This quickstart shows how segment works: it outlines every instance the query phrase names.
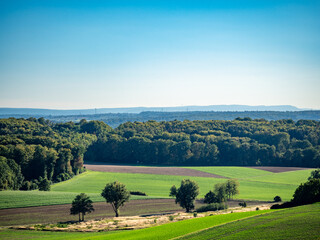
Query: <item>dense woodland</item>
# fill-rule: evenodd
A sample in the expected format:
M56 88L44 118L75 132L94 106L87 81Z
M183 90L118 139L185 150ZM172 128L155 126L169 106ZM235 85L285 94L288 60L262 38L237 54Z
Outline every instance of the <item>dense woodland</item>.
M164 122L149 121L144 123L138 122L128 122L121 125L113 131L99 137L97 141L89 147L85 155L86 161L94 161L127 164L177 165L223 165L252 166L256 165L275 166L287 166L316 167L320 166L320 122L309 120L300 120L296 122L289 120L267 121L263 119L255 120L248 118L238 118L232 121L176 121Z
M53 123L42 118L19 119L12 118L0 120L0 189L35 189L40 180L45 179L55 182L66 180L82 171L83 167L83 160L90 162L102 162L120 164L171 165L184 166L189 165L228 166L277 166L320 167L320 122L312 120L285 120L269 121L262 119L240 118L230 121L218 120L198 121L167 121L127 122L114 129L100 121L90 121L82 120L78 123L71 122L63 123Z
M90 126L92 123L83 124L80 129L80 125L75 125L71 123L66 126L63 124L54 124L49 121L42 118L37 119L33 118L26 119L18 119L10 118L10 119L0 119L0 189L18 189L29 190L38 188L41 183L42 179L54 182L66 180L83 171L83 156L88 146L92 144L97 139L95 135L90 133Z

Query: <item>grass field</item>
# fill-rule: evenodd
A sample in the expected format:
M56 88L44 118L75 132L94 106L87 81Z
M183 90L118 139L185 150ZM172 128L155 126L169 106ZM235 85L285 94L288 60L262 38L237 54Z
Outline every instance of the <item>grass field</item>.
M125 184L129 190L146 192L148 196L144 197L133 196L132 199L153 198L168 198L169 190L172 185L179 185L182 179L191 179L197 182L200 188L200 193L199 197L203 197L209 190L213 189L214 184L226 181L225 179L217 178L164 175L150 174L128 173L117 173L88 171L67 181L55 184L51 188L51 192L29 191L0 191L0 209L7 208L35 206L39 206L71 203L76 194L83 192L88 194L94 202L104 201L100 194L106 183L114 181L119 181ZM233 178L238 178L240 183L240 194L235 197L238 199L272 201L275 195L279 195L285 201L291 199L295 189L301 183L306 181L312 170L301 170L289 172L273 173L257 169L238 167L195 167L195 169Z
M210 228L178 239L202 240L213 239L257 239L255 240L264 239L303 239L307 240L316 239L320 239L320 203L287 209L249 218L240 221L229 223L221 226Z

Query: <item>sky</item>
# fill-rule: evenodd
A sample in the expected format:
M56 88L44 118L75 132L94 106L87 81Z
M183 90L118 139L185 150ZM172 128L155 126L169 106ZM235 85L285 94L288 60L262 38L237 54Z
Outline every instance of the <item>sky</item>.
M106 107L158 107L200 105L238 104L251 105L292 105L304 108L320 109L320 1L284 0L199 0L195 1L187 0L104 0L36 0L0 0L0 107L67 109L102 108Z

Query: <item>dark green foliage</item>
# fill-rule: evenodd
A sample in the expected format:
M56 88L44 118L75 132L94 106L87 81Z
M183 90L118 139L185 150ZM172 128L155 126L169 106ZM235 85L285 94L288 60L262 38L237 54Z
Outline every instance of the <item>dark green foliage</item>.
M275 196L274 198L274 202L281 202L282 200L280 196Z
M308 179L308 180L315 179L320 179L320 169L317 169L313 171L312 170L311 175Z
M282 166L315 167L320 166L320 125L318 121L302 120L295 122L291 120L283 120L273 121L245 119L241 119L231 121L182 121L158 122L154 121L140 122L128 122L120 125L113 131L100 135L98 141L89 147L85 155L86 159L90 161L108 162L128 164L169 165L198 165L247 166Z
M244 207L248 206L247 205L247 203L245 202L241 202L240 201L239 206Z
M90 200L89 196L83 193L77 195L74 200L73 200L71 209L70 210L70 214L74 215L79 214L79 222L82 220L83 222L84 220L84 216L86 213L90 213L95 210L94 209L92 204L92 200ZM82 212L82 219L80 217L80 215Z
M0 190L6 190L10 189L15 190L19 189L22 186L24 178L22 174L21 173L21 169L20 167L14 160L5 158L5 157L0 156Z
M220 203L225 202L227 200L226 185L225 183L217 183L219 184L215 184L214 189L214 193L215 191L217 201L215 202Z
M170 196L175 196L176 198L175 202L181 204L179 205L183 208L187 210L185 211L188 212L193 209L194 209L194 202L199 193L199 188L197 183L193 181L188 179L185 179L181 181L181 185L177 190L175 186L171 187L170 192Z
M212 191L211 190L205 195L204 202L205 203L209 204L213 203L217 203L218 201L216 194Z
M227 209L229 207L226 204L222 203L212 203L201 207L196 210L197 212L201 212L214 211Z
M15 190L20 188L24 190L31 190L37 188L36 179L45 178L51 181L56 182L68 179L74 175L80 173L83 167L83 155L89 145L96 140L96 136L84 133L80 133L80 124L71 123L55 124L41 118L39 119L31 118L27 120L10 118L11 119L0 119L0 155L1 159L0 166L0 177L4 178L3 183L0 189L11 189Z
M307 182L303 184L302 184L296 189L294 194L293 197L292 202L298 205L308 204L320 201L320 179L312 179Z
M107 203L110 203L117 217L119 216L119 208L124 205L124 203L128 201L130 197L130 192L126 189L125 185L116 181L117 182L109 183L107 184L103 190L101 194L101 196L105 198Z
M231 180L227 180L227 182L225 184L225 191L228 199L230 199L234 197L232 196L239 194L239 183L238 181L234 179L229 179Z
M44 178L42 180L41 178L38 186L39 188L39 191L50 191L50 181L48 179Z
M148 195L144 192L138 191L130 191L130 195L135 195L146 196Z

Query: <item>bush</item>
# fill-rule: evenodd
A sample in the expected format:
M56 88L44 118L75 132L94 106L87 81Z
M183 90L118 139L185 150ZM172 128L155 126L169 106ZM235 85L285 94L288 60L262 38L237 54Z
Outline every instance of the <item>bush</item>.
M282 204L275 204L270 207L270 209L277 209L288 208L298 206L292 202L286 202Z
M204 202L205 203L209 204L213 203L218 202L218 200L216 194L212 191L211 190L205 195Z
M205 206L203 206L197 209L197 210L195 211L200 212L214 211L226 209L229 207L225 204L221 203L211 203L213 204L209 204Z
M305 183L300 185L295 191L292 201L293 202L297 205L309 204L320 201L320 179L314 179L314 178Z
M246 202L241 202L240 201L239 206L243 207L247 207L247 206Z
M39 190L42 191L50 191L50 186L51 188L50 183L51 182L47 179L45 178L41 180L39 184Z
M138 191L130 191L130 194L133 195L147 196L148 195L144 192Z
M281 202L282 200L280 196L275 196L274 198L274 202Z

